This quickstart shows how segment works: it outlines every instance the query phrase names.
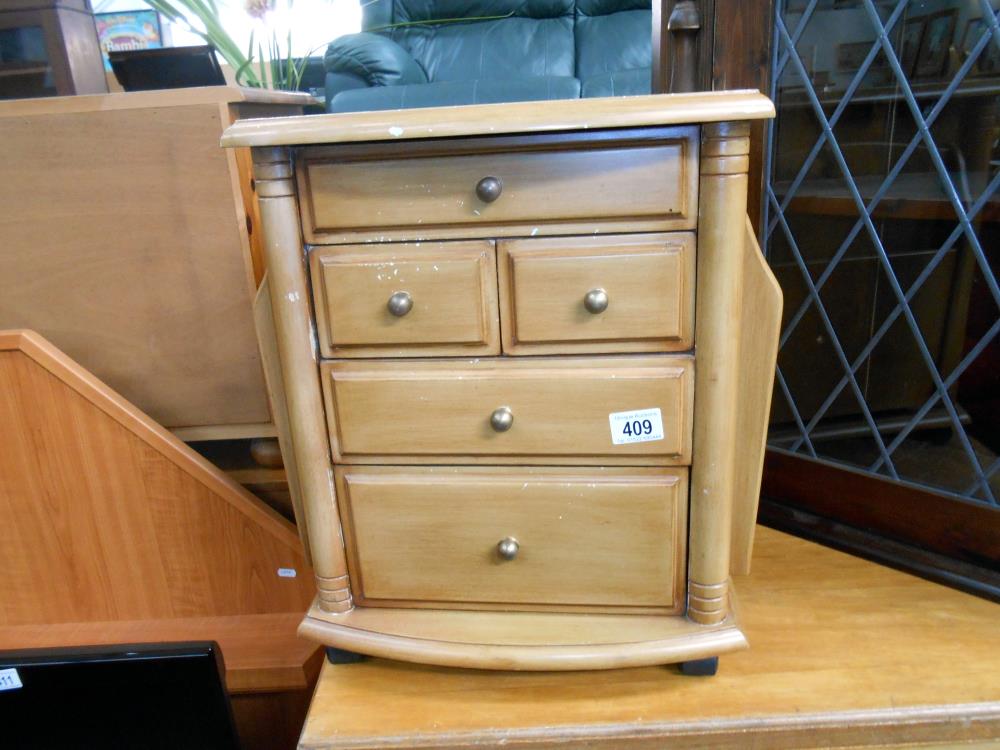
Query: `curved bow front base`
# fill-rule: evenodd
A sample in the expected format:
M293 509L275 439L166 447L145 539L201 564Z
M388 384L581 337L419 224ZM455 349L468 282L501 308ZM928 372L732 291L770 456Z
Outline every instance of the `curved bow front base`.
M738 614L731 596L729 617L718 625L702 626L681 617L642 615L495 612L359 607L345 613L332 614L315 604L299 626L300 635L340 649L379 657L452 667L533 671L562 671L622 668L692 661L747 648L748 643L738 624Z

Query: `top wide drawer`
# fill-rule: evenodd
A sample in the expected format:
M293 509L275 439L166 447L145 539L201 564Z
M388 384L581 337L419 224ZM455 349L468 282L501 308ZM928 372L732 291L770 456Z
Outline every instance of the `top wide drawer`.
M411 239L444 237L480 224L493 236L580 231L599 226L628 230L693 229L696 223L697 161L697 127L678 128L586 134L560 144L551 136L328 147L308 150L302 155L299 169L305 232L310 243L336 242L363 236L379 239Z

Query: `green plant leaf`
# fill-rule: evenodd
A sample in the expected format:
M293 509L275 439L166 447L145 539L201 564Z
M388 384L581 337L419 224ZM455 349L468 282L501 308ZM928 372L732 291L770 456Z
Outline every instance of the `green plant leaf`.
M470 17L460 17L428 20L404 22L400 22L366 29L367 32L377 32L412 26L450 24L496 20L500 20L512 17L516 11L512 10L510 12L501 15Z

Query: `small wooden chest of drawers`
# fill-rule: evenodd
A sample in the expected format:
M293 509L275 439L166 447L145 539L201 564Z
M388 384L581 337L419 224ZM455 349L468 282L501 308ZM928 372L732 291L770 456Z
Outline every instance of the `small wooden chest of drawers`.
M300 631L339 649L446 665L526 669L586 669L702 659L744 646L728 575L748 565L780 317L780 295L745 220L749 120L773 115L771 102L755 92L720 93L380 112L239 123L226 133L224 145L252 146L268 264L267 307L257 318L301 533L316 572L318 596Z

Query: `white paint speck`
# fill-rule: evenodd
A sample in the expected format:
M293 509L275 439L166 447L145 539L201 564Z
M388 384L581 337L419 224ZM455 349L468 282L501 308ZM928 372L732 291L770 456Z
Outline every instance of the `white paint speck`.
M298 292L292 291L287 294L286 297L290 302L295 302L299 300L300 296Z
M398 137L402 136L404 132L403 128L397 126L393 126L388 129L389 134L394 137Z

